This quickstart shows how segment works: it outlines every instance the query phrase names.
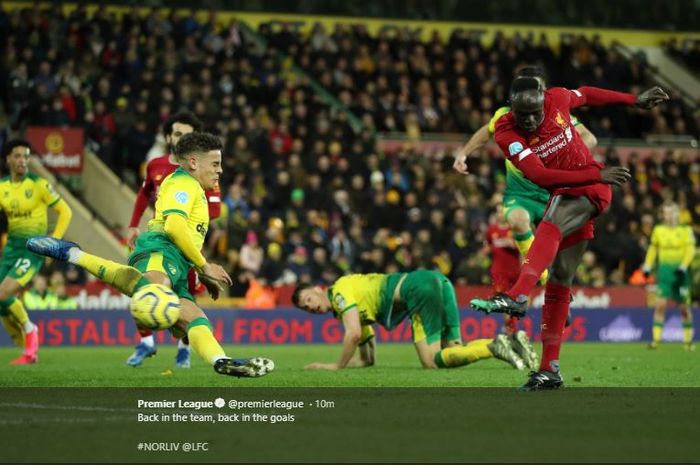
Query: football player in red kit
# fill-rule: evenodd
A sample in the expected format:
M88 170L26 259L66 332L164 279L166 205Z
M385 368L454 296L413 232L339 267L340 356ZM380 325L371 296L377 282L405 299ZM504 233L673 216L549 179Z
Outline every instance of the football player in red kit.
M127 244L133 249L136 239L140 233L139 224L145 210L155 200L157 192L163 180L180 166L172 155L173 149L181 137L186 134L202 130L203 125L196 116L189 112L182 111L172 116L164 123L163 132L167 146L167 153L160 157L153 159L147 164L145 180L138 192L127 234ZM145 358L155 355L156 349L152 331L144 328L138 328L141 339L134 352L127 360L127 364L134 367L142 364ZM221 200L219 187L215 186L212 190L206 191L210 221L219 217L221 208ZM179 339L176 360L176 366L182 368L190 368L190 350L187 338ZM200 282L194 269L190 269L188 278L190 291L194 296L202 294L206 289Z
M551 196L544 218L537 228L534 242L523 264L517 281L507 292L497 294L490 299L473 299L471 303L473 309L488 312L499 312L517 316L525 315L528 295L545 269L551 265L550 276L545 292L545 302L542 309L542 334L543 352L539 371L532 373L523 390L557 389L564 384L559 369L559 356L564 325L569 309L570 289L576 269L589 240L593 238L593 224L595 217L608 208L612 197L610 184L619 185L628 181L631 175L625 167L606 167L594 159L572 126L569 114L572 109L583 105L596 106L611 104L636 105L641 108L649 109L670 98L660 87L653 87L637 96L593 87L584 87L574 90L551 88L543 91L534 78L516 78L511 89L511 111L500 119L496 127L495 140L511 162L536 184L550 190Z

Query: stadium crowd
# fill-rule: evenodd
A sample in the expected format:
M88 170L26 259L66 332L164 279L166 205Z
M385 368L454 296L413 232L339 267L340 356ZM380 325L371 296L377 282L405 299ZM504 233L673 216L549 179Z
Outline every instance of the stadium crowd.
M134 9L117 19L103 7L91 16L82 6L66 16L58 4L45 11L37 7L0 13L0 45L4 51L0 85L3 107L15 132L29 125L68 125L84 127L94 152L135 187L163 120L180 109L189 109L225 141L225 164L221 182L225 210L210 230L206 254L223 263L237 279L230 294L242 296L252 278L271 285L305 282L330 283L345 272L385 272L435 267L457 283L488 284L489 255L484 245L484 232L504 189L503 160L485 151L471 160L472 175L465 177L453 171L451 155L428 157L409 144L392 153L381 153L373 137L373 130L405 132L412 139L426 132L470 133L485 123L504 101L515 67L534 62L548 69L550 83L572 87L583 84L633 91L645 84L643 61L628 61L595 38L580 37L564 43L558 53L542 38L499 36L492 46L484 46L457 31L446 43L436 35L424 44L403 35L372 37L361 27L326 32L320 25L306 38L287 29L258 31L269 43L260 54L236 21L219 28L215 12L206 21L153 9L141 18ZM680 202L685 223L700 224L700 162L679 151L666 151L651 159L633 155L625 161L633 171L633 181L615 193L612 210L598 221L599 233L578 272L578 283L597 286L625 283L641 264L659 205L667 198ZM619 107L576 112L598 138L641 137L647 134L698 134L699 119L676 99L662 109L646 113ZM321 100L305 77L293 72L290 61L278 59L281 50L360 118L366 129L354 135L345 112L335 111ZM615 150L608 151L607 163L619 163Z

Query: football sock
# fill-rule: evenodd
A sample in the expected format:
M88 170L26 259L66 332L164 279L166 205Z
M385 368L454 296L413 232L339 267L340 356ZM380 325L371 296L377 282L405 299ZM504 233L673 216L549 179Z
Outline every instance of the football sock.
M2 323L13 342L17 347L24 348L25 344L25 333L22 327L12 315L7 314L0 317Z
M544 271L553 261L558 251L562 238L560 228L553 223L546 221L542 221L538 227L535 235L535 239L523 263L518 279L515 284L507 293L512 298L516 300L521 300L526 299L532 289Z
M511 336L517 332L517 319L512 317L506 317L505 320L505 331L506 335Z
M570 288L556 283L549 282L546 286L545 291L545 300L542 310L541 336L542 340L543 348L540 370L554 371L558 371L558 363L564 328L569 309L570 297Z
M687 322L683 322L683 343L688 344L692 342L694 334L693 323L692 321L685 321Z
M514 235L515 242L518 249L521 257L526 258L531 246L534 241L534 235L532 231L528 230L527 232ZM548 278L548 269L545 269L542 274L540 278L540 283L545 284Z
M213 334L211 324L205 317L200 317L189 323L187 333L192 348L203 360L213 365L219 359L227 357L223 349L217 341Z
M151 329L145 328L137 328L138 330L139 335L143 338L144 338L153 334L153 332Z
M526 257L529 250L534 240L534 235L532 231L528 230L527 232L523 233L514 234L514 239L517 247L519 251L521 257Z
M85 252L74 247L69 252L69 262L79 265L102 281L113 286L126 295L130 296L138 289L149 283L140 271L133 267L117 263Z
M7 310L23 328L25 332L32 332L36 328L30 320L22 301L14 297L13 297L2 302L6 307Z
M189 341L188 342L187 338L183 338L178 340L178 349L187 349L189 352L190 348Z
M653 323L652 330L652 334L653 342L658 343L661 341L663 330L664 325L664 321L656 321L656 319Z
M141 343L146 345L150 347L153 347L155 343L153 335L152 334L148 336L146 336L141 338Z
M494 339L480 339L469 342L467 345L445 348L436 354L434 360L438 367L443 368L457 367L473 363L479 360L489 358L493 356L488 346Z

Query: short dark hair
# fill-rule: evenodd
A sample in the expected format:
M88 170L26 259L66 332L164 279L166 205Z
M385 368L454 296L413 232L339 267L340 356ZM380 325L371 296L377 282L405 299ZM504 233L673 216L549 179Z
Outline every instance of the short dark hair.
M6 157L17 147L26 147L32 150L32 146L28 141L20 139L12 139L14 140L7 141L3 147L2 152L2 158Z
M546 81L546 72L542 67L538 66L526 66L522 68L517 72L517 77L525 77L540 78Z
M163 127L163 135L166 136L172 135L173 127L175 123L187 124L193 127L194 132L200 132L203 128L203 124L199 118L189 111L181 111L171 116L164 122Z
M538 80L533 77L517 77L513 82L511 86L510 92L511 96L515 94L523 91L532 90L540 90L540 84Z
M214 150L222 150L222 144L220 138L212 134L203 132L192 132L194 133L185 134L179 141L174 150L174 155L179 159L183 159L187 156L194 153L205 153Z
M302 292L313 287L313 285L308 283L302 283L297 286L294 290L291 299L294 306L299 308L301 307L300 303L301 293Z

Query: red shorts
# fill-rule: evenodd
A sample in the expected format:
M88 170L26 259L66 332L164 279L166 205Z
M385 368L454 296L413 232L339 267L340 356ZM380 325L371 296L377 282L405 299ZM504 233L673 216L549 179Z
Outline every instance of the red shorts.
M200 282L195 268L190 268L188 275L188 286L190 293L194 296L202 295L206 291L206 287Z
M598 215L604 212L610 207L612 196L612 191L610 185L606 184L595 184L593 185L569 188L560 188L553 191L549 200L556 195L562 195L572 197L586 197L594 206L597 209ZM558 250L563 250L575 244L585 240L590 240L594 238L594 228L595 216L580 228L567 236L563 239Z

